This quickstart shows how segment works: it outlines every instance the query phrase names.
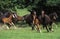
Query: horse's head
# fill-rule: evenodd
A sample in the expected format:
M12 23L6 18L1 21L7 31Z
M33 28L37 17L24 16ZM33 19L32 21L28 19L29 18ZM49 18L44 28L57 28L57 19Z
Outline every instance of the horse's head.
M54 12L53 14L53 18L55 21L58 17L56 12Z
M31 13L32 15L36 15L36 11L34 10L32 10Z
M52 13L49 15L51 19L56 20L58 17L56 12L55 12L53 13Z
M13 18L17 18L17 14L16 13L12 13Z
M43 18L45 16L45 12L46 11L42 10L41 15Z
M36 17L36 11L33 10L31 13L34 20Z
M2 14L4 13L0 12L0 16L4 15Z

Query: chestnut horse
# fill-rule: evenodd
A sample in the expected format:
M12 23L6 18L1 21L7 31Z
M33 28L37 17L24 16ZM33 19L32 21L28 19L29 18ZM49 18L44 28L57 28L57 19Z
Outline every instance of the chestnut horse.
M5 15L2 19L2 22L5 24L9 24L10 25L9 27L10 29L11 25L14 25L15 28L14 22L13 24L12 19L14 15L13 15L11 12L9 17L5 17Z

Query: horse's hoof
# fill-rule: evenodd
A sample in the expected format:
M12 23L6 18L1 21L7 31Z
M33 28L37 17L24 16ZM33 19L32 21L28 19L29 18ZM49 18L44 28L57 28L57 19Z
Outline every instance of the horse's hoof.
M17 29L16 26L15 29Z
M8 29L9 29L8 25L7 28Z
M40 31L37 32L40 33Z
M53 28L51 31L54 32Z
M33 28L32 30L34 30Z
M14 29L17 29L17 27L14 27Z
M49 32L48 30L47 32Z
M41 29L40 32L41 34Z
M38 33L41 33L41 30L39 30Z

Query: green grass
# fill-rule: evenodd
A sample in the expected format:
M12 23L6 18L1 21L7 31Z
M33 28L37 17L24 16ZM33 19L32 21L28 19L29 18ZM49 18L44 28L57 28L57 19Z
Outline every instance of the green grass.
M9 30L0 30L0 39L60 39L60 27L57 28L58 29L54 28L54 32L49 32L49 34L46 30L42 30L41 34L40 32L39 34L36 30L32 31L31 28L32 27L24 27L26 28L22 28L14 30L13 29ZM58 24L59 26L60 26L60 24Z

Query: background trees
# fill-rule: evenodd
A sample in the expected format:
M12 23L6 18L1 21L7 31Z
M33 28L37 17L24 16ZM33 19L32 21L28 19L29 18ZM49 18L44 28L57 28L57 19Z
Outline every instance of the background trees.
M28 8L26 9L30 10L35 8L36 9L38 13L36 14L39 14L42 9L46 10L47 12L45 13L49 14L49 11L51 14L52 11L56 11L59 16L60 16L59 13L60 15L60 0L0 0L0 11L4 9L7 9L12 11L16 11L16 8L21 9Z

